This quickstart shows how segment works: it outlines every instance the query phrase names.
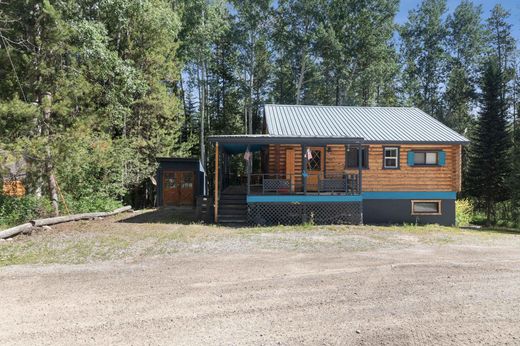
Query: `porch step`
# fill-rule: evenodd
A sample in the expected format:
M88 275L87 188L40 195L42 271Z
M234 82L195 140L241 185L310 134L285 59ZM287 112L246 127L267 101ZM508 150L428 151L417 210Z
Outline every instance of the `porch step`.
M235 201L243 203L246 203L246 195L221 195L220 197L220 201L222 202L231 201Z
M242 215L246 216L247 214L247 206L241 205L232 206L228 205L230 206L220 206L219 209L219 215Z
M224 225L235 226L241 226L247 224L247 209L246 194L239 194L225 193L220 196L219 207L219 223Z
M219 223L247 223L247 218L244 216L226 215L221 215L223 216L219 216Z
M228 220L226 221L219 221L219 224L224 226L233 227L242 227L247 226L247 221L245 220Z

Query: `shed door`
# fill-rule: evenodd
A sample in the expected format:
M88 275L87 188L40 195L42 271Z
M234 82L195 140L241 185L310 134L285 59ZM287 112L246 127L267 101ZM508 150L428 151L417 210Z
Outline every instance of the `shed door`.
M163 201L165 206L193 205L194 201L194 180L195 174L191 171L164 171L163 176Z
M180 186L179 191L180 205L193 205L194 199L194 172L180 172L179 178Z

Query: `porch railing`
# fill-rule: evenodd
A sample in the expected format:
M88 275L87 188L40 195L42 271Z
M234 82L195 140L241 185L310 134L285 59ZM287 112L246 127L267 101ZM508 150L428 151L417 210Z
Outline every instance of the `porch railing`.
M360 194L359 178L359 174L335 173L317 174L307 173L306 175L302 174L250 174L248 178L248 187L247 185L248 194L255 195L265 195L276 194L280 195L295 194L328 194L356 195Z

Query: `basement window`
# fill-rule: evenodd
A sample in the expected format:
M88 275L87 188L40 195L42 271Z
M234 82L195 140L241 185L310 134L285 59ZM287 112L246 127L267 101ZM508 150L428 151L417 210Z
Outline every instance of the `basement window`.
M411 201L412 205L412 215L441 215L441 201L439 200L413 200Z

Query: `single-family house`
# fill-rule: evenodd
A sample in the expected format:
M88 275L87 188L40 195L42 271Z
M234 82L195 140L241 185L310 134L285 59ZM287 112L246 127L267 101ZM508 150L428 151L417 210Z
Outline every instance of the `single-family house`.
M366 107L287 105L265 105L263 135L223 135L210 137L210 142L214 143L216 168L213 178L214 218L219 223L246 222L250 224L295 224L305 222L322 224L341 223L364 224L399 223L435 223L449 226L455 223L455 198L461 187L461 155L463 145L468 144L467 139L419 109L410 107ZM247 169L240 178L230 171L229 158L238 154L245 159Z

